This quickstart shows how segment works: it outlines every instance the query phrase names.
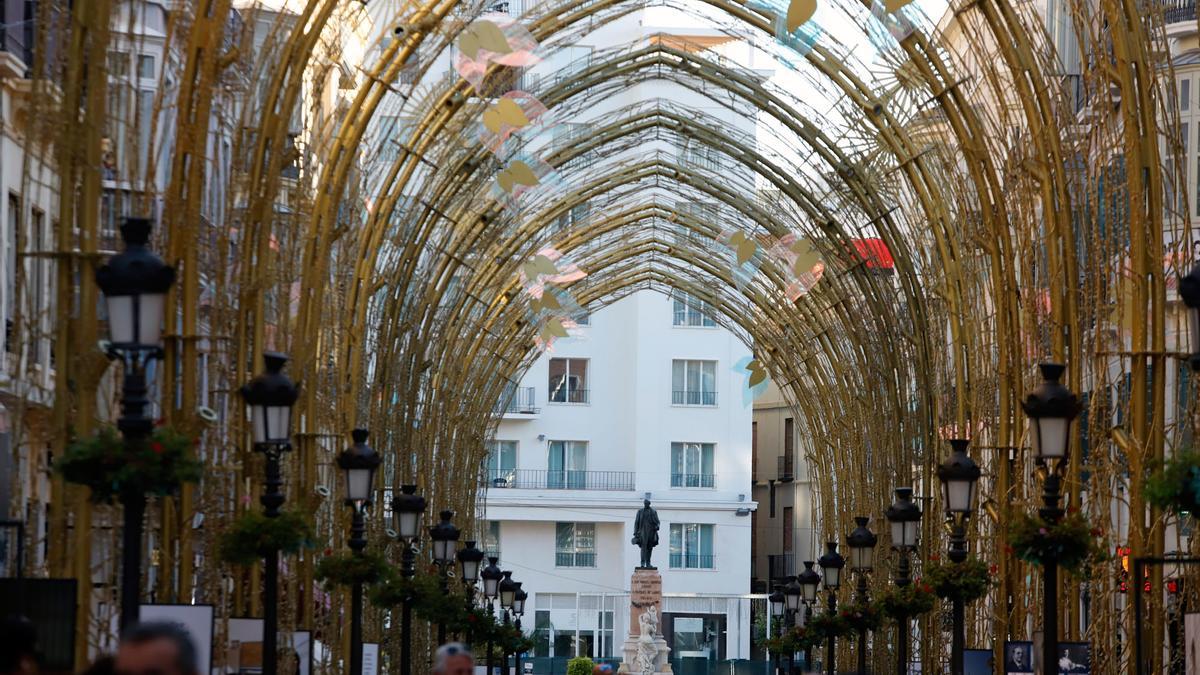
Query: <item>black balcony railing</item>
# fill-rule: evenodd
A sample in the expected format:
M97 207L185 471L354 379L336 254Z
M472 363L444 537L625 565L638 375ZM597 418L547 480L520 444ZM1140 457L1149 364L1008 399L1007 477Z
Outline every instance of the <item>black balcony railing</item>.
M717 406L717 393L714 391L673 391L672 400L672 405L713 406Z
M783 554L768 554L768 576L772 583L772 588L774 583L778 583L785 578L796 574L795 554L789 553Z
M683 473L673 473L671 480L672 487L703 488L713 488L715 484L715 476L711 474Z
M677 569L713 569L715 566L715 555L710 555L671 553L669 557L669 567Z
M568 403L585 404L590 402L589 390L572 388L560 388L562 387L551 390L548 401L556 403Z
M504 414L537 414L541 411L536 405L536 391L534 387L518 387L510 390L511 396L507 396L507 402L503 399L498 403L496 412Z
M556 567L581 567L590 568L596 566L596 554L593 552L566 552L560 551L556 553Z
M1164 24L1168 24L1186 22L1194 22L1196 19L1196 4L1195 0L1173 0L1162 3L1164 15Z
M794 458L790 455L786 455L777 457L777 480L782 481L790 481L794 479Z
M483 480L485 487L512 489L551 489L605 491L633 491L635 487L635 472L613 471L537 470L496 470L484 472Z

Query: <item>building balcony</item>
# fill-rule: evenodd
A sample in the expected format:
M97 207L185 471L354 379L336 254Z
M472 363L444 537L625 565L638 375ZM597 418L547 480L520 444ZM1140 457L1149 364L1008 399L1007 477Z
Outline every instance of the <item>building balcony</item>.
M777 457L777 480L781 482L786 482L794 480L794 457L790 454Z
M586 404L590 403L589 390L583 389L564 389L560 387L551 391L548 400L552 403L579 404Z
M617 471L534 470L514 470L485 471L483 477L484 487L496 489L571 490L606 491L635 491L635 472Z
M1165 0L1161 5L1164 17L1164 25L1167 36L1171 38L1176 38L1196 33L1196 0Z
M672 391L672 405L697 406L702 406L715 407L717 404L717 393L714 391Z
M669 556L669 567L672 569L715 569L715 556L711 554L706 555L694 554L687 554L671 553Z
M593 552L561 552L556 552L556 567L569 567L592 568L596 567L596 554Z
M540 413L540 409L536 405L536 391L534 387L519 387L511 390L511 396L507 396L506 400L502 399L496 406L495 412L502 415L507 419L535 419Z
M776 583L781 583L783 579L796 574L796 556L792 553L786 553L784 554L770 554L767 556L768 562L768 568L767 573L772 586Z
M671 477L671 486L678 488L708 488L710 489L715 487L715 474L673 473Z

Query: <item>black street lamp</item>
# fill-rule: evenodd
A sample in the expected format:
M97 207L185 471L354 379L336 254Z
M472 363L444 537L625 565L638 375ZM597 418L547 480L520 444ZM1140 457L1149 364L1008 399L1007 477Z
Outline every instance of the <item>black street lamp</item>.
M922 514L918 505L912 501L913 491L910 487L895 488L896 501L886 511L885 516L890 523L892 547L899 552L900 558L894 583L899 587L905 587L911 583L911 572L909 556L918 544L919 526ZM906 675L909 658L909 619L901 619L898 623L899 632L898 639L898 675Z
M851 570L857 578L856 601L864 605L868 600L868 586L867 577L873 570L873 555L878 537L868 528L869 518L865 516L855 517L856 527L847 537L847 545L850 550L850 558ZM867 631L864 627L859 629L858 642L858 675L867 675Z
M797 577L797 583L801 589L804 608L803 614L797 613L797 625L807 625L807 621L813 615L813 608L817 601L818 589L821 582L821 575L814 570L815 563L811 561L803 561L805 569ZM805 649L805 669L811 669L813 661L812 651L810 647Z
M146 411L150 404L145 372L148 361L162 356L161 345L166 294L174 282L176 271L147 247L153 223L146 218L126 218L120 229L126 247L95 272L95 279L105 298L108 322L110 358L120 358L123 363L121 414L117 424L127 447L144 442L153 430L153 421ZM124 493L119 497L123 507L122 574L120 624L122 629L138 621L140 600L143 522L146 502L145 494Z
M291 449L291 409L299 395L299 388L281 371L289 358L285 354L273 352L264 352L265 373L258 375L242 387L240 392L250 411L252 441L254 450L263 454L265 461L265 488L260 500L267 518L277 518L284 500L280 462L280 454ZM267 553L264 563L264 582L263 675L276 675L278 660L277 638L278 624L278 550L272 550Z
M483 583L483 590L489 617L494 619L495 613L494 603L499 595L499 586L505 575L498 566L498 557L488 557L488 565L479 573ZM486 646L486 657L488 673L494 673L494 659L491 640L489 631L489 636Z
M1039 509L1039 516L1048 524L1056 524L1065 515L1060 505L1062 475L1065 470L1069 453L1071 423L1080 411L1079 398L1059 382L1065 368L1062 364L1044 363L1038 365L1045 380L1025 397L1021 407L1029 418L1029 432L1036 461L1044 478L1043 507ZM1043 562L1043 664L1057 663L1058 621L1057 602L1057 560L1051 554Z
M449 595L448 578L449 568L455 563L457 542L461 532L451 521L454 515L453 511L443 510L440 514L440 522L429 528L430 537L433 543L433 559L438 568L442 593ZM439 645L446 643L446 629L444 623L439 622L437 636Z
M783 624L785 615L786 596L784 594L782 585L776 584L773 591L768 597L769 608L774 636L782 636L785 629ZM772 654L775 665L775 672L779 671L780 654L776 652Z
M456 554L461 568L461 578L464 588L467 609L471 609L474 605L474 595L485 555L483 551L477 548L475 540L468 540L464 548Z
M519 588L514 598L513 611L515 617L514 624L519 634L523 635L521 623L521 618L525 611L528 594L523 588ZM521 675L521 652L519 648L515 653L514 658L514 673ZM522 584L518 582L518 587Z
M846 563L844 557L837 552L837 542L826 542L826 552L819 559L824 587L827 592L827 611L830 616L835 616L837 609L837 592L840 587L841 573ZM830 636L827 646L827 660L826 669L828 675L836 675L835 664L836 655L834 638Z
M503 622L506 626L510 624L510 612L515 602L516 593L520 590L520 584L512 580L512 572L506 570L502 572L502 578L498 585L499 593L500 605L503 612ZM507 671L508 653L501 647L501 667L502 671Z
M374 475L382 460L380 456L366 444L369 431L355 428L352 432L353 445L342 452L337 459L338 466L344 472L346 492L345 504L352 507L351 537L347 543L356 556L361 556L366 546L364 510L372 503L373 492L372 487ZM362 675L362 582L356 580L352 587L350 675Z
M1188 274L1179 279L1179 294L1187 309L1187 319L1190 336L1191 355L1188 360L1192 371L1200 371L1200 263L1196 263Z
M965 453L970 442L965 439L951 439L950 443L952 448L951 455L938 467L938 478L942 485L943 503L951 530L948 557L952 563L959 564L965 561L968 553L966 531L967 521L973 511L976 495L976 486L981 474L980 467ZM964 675L965 625L965 607L962 597L953 597L952 602L953 614L952 659L952 675Z
M395 531L403 546L401 562L401 575L408 580L415 575L415 556L414 543L419 535L420 518L426 508L426 500L421 496L416 494L416 485L402 485L400 494L393 498L392 507ZM412 597L405 597L402 606L402 627L400 669L401 675L411 675L412 613Z

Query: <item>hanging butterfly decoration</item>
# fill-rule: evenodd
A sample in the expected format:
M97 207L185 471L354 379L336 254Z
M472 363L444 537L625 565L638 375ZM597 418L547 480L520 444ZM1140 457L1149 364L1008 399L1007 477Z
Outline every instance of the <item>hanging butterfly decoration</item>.
M718 241L727 246L731 272L735 285L740 289L750 282L758 271L765 256L763 248L755 237L737 229L728 229L719 234Z
M535 53L539 43L526 28L507 15L492 13L475 20L460 33L457 43L458 48L454 65L456 71L478 91L481 89L485 75L492 64L517 68L533 65L541 60Z
M503 151L505 142L513 135L530 128L547 112L547 108L535 97L524 91L515 90L507 93L484 111L478 133L479 141L494 154L502 158L507 154Z
M531 322L539 327L534 343L540 351L547 351L557 339L571 337L579 334L579 319L586 313L564 286L586 277L586 273L553 248L546 248L537 252L532 258L521 265L518 274L518 281L529 298L528 310Z
M769 251L770 257L774 259L787 281L785 293L789 300L794 303L809 292L822 279L825 269L825 265L821 255L809 240L800 238L790 233L780 238Z
M748 407L767 390L770 380L769 375L764 365L756 358L752 356L746 356L734 363L733 372L743 375L745 380L745 385L742 390L743 407Z

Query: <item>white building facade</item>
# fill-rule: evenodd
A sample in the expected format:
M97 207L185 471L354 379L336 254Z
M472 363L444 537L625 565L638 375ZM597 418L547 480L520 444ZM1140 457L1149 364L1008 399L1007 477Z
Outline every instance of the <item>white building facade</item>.
M671 299L654 291L639 291L591 315L580 338L558 342L535 362L515 391L496 433L485 474L485 537L481 545L530 592L524 625L535 637L535 660L580 655L616 659L628 628L630 576L639 562L639 549L631 544L633 520L645 497L651 499L662 523L652 561L663 577L665 638L673 649L672 660L749 658L750 625L749 578L751 530L751 411L740 396L745 379L733 366L750 352L733 334L715 325L682 293Z

